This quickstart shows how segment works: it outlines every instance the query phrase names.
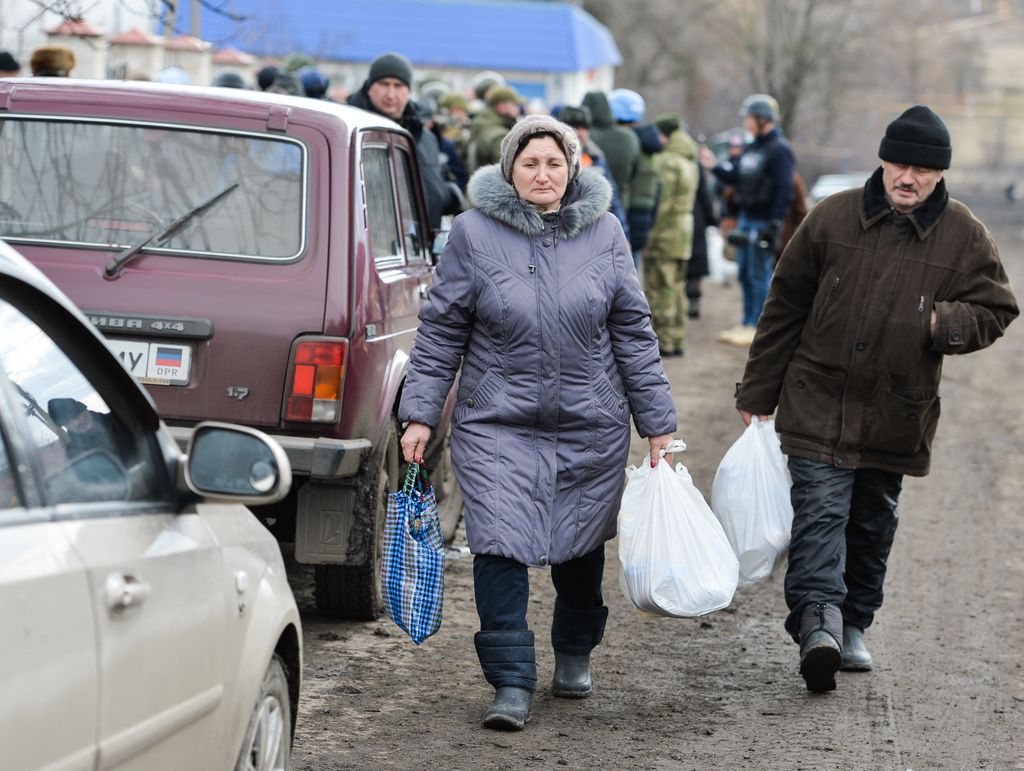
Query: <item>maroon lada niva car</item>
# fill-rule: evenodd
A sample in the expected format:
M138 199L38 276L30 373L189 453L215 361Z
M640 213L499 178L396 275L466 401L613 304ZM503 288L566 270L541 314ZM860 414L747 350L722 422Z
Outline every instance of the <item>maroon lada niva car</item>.
M374 618L380 612L379 561L387 492L401 483L396 411L422 304L430 288L435 260L420 185L415 148L409 133L384 118L330 102L240 90L137 83L40 78L0 80L0 235L36 264L82 308L128 368L148 388L176 439L185 445L196 422L211 419L246 424L272 435L288 452L295 479L292 495L272 509L256 510L281 541L293 541L297 561L315 565L317 609L335 617ZM427 455L446 531L450 538L461 514L461 500L448 459L446 419Z

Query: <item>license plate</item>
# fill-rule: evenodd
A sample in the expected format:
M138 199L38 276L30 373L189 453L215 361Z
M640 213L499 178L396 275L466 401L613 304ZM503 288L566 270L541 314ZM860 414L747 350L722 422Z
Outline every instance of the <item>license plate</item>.
M127 370L142 383L150 384L183 386L189 384L192 350L190 345L173 344L162 342L145 342L120 338L107 340Z

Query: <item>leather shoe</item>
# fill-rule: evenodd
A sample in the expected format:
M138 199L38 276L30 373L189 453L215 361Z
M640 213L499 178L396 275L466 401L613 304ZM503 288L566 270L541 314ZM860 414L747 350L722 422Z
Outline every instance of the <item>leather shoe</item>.
M560 652L555 650L555 669L552 687L553 696L567 698L585 698L590 696L592 692L592 679L589 654L576 655Z
M532 716L532 711L533 692L527 689L514 686L497 686L493 703L484 716L483 723L485 727L501 730L522 730Z
M843 630L842 661L841 670L846 671L871 671L873 662L872 657L865 644L862 630L855 626L846 624Z
M809 635L801 646L800 657L801 655L800 673L804 679L808 690L817 693L823 693L836 689L835 673L839 670L842 659L842 652L839 645L831 634L824 630L815 630Z

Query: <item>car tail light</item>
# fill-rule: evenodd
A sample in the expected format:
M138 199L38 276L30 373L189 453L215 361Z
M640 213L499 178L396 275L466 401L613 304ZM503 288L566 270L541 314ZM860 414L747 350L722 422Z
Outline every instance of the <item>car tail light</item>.
M284 420L295 422L332 423L337 421L340 415L341 396L343 388L348 341L340 339L304 339L294 345L288 377Z

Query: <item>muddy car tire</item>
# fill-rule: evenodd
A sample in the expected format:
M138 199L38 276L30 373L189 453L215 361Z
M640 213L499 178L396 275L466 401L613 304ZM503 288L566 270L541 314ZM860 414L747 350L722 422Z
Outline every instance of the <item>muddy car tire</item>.
M288 768L291 748L292 730L291 706L288 683L283 662L279 656L274 655L264 675L260 690L253 709L236 765L236 771L282 771Z
M366 552L368 556L366 563L350 565L317 565L315 569L315 599L317 610L326 616L351 620L374 620L380 617L383 610L380 569L388 494L396 490L401 483L402 465L400 461L397 427L392 426L388 433L380 458L376 481L368 492L369 498L362 510L371 512L361 522L367 531Z

